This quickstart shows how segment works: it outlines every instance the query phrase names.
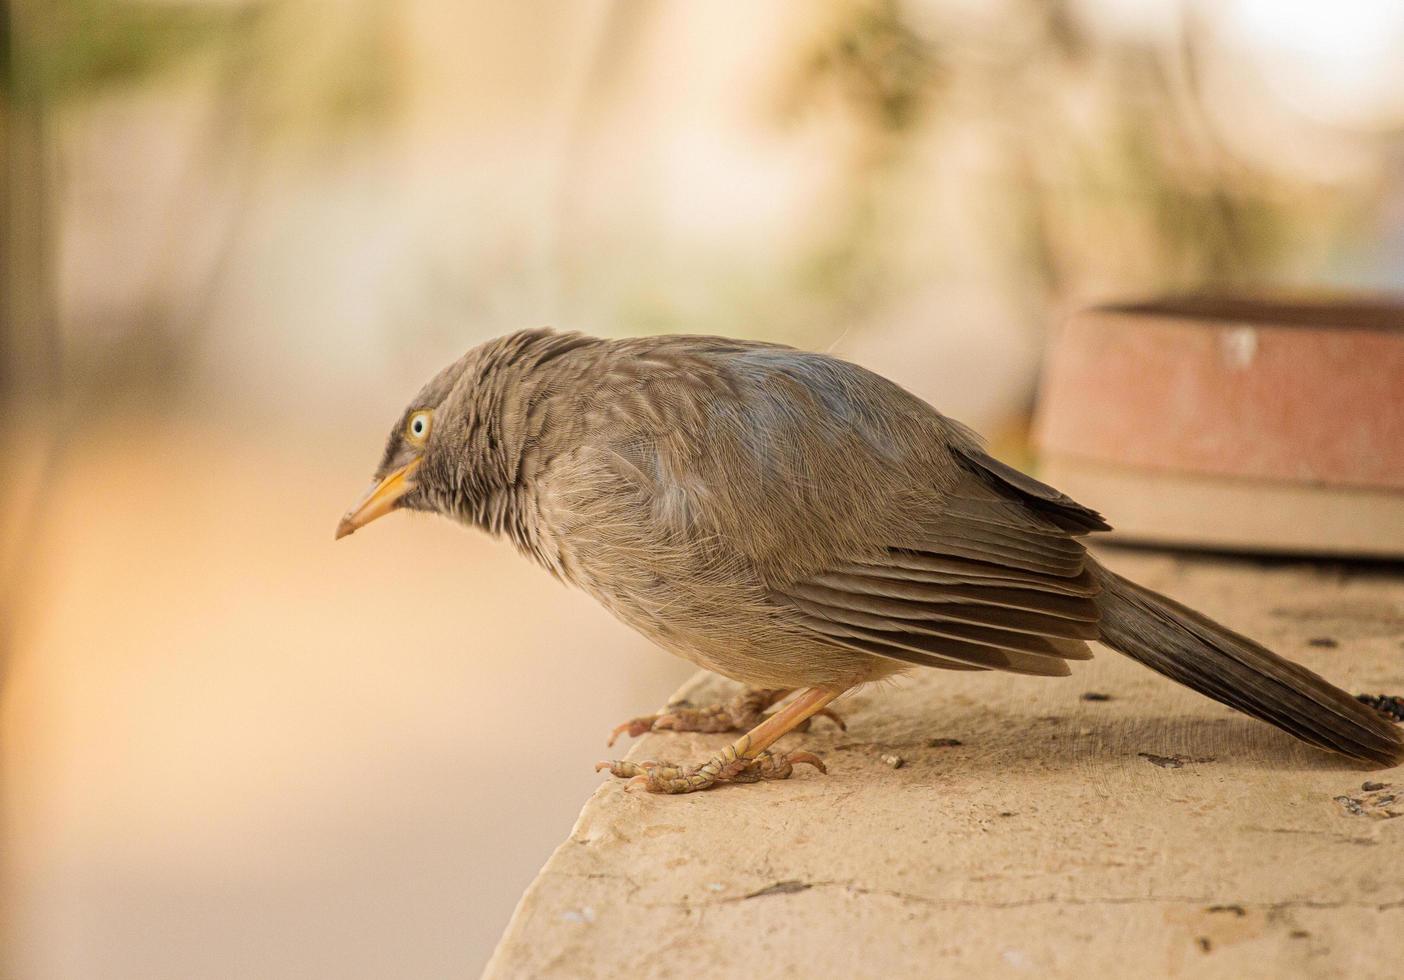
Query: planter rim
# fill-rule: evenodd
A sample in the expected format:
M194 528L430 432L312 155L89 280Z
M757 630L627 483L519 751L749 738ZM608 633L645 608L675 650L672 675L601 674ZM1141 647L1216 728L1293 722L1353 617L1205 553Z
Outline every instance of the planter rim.
M1253 298L1229 294L1192 294L1188 295L1169 295L1145 301L1105 303L1092 307L1089 313L1177 320L1207 327L1233 327L1242 325L1404 331L1404 296L1357 297L1346 299L1285 299Z

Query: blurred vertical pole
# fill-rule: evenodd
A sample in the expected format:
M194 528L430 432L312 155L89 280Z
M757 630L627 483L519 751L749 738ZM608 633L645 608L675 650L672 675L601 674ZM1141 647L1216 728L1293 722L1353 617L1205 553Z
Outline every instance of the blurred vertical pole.
M0 467L0 637L0 694L15 634L24 585L23 564L38 521L37 507L44 500L42 471L51 471L58 434L62 427L59 399L59 340L51 283L50 160L42 82L25 46L25 5L0 1L0 443L4 448L4 465ZM25 432L21 427L33 407L42 407L51 424L41 433ZM42 449L40 473L33 473L36 447Z
M19 618L31 589L30 560L38 533L39 509L45 499L43 472L53 472L58 428L58 340L55 308L50 289L49 187L42 83L28 57L24 40L25 12L18 0L0 0L0 732L15 734L4 722L11 691L7 682L21 625ZM3 977L17 975L17 895L10 872L11 813L0 809L0 973ZM56 419L52 432L40 433L38 443L24 427L36 414L27 409L38 404L50 409L39 416ZM0 768L0 799L8 798L7 773Z

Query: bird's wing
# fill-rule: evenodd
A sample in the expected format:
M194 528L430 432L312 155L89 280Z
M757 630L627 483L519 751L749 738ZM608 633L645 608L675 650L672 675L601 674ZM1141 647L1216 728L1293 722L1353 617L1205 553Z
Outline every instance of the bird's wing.
M1056 501L1050 514L1024 499L1025 487L1004 485L1003 476L961 458L961 474L946 495L940 513L913 514L905 530L884 540L880 550L859 560L839 563L795 582L772 586L772 595L796 609L804 626L828 641L885 657L922 665L944 667L952 661L969 667L1045 675L1067 675L1067 660L1089 658L1085 641L1098 637L1097 581L1087 566L1084 546L1060 524L1091 521L1092 512Z
M747 401L749 418L775 435L769 443L788 473L833 498L812 509L820 536L835 545L828 560L806 575L771 580L770 595L794 611L805 628L837 644L909 663L1051 675L1069 674L1066 660L1090 658L1085 641L1098 637L1097 583L1078 535L1109 528L1099 514L986 454L974 433L882 378L840 361L783 351L742 354L751 367L765 366L770 372ZM770 493L778 508L794 507L783 493ZM802 519L778 522L804 534ZM819 451L810 435L817 432L825 446ZM825 472L813 472L812 459L820 460Z

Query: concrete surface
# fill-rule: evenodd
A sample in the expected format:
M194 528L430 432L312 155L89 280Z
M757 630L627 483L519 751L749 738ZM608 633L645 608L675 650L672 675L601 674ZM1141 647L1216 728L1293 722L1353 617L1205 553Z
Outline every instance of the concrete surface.
M488 978L708 976L817 977L1067 976L1386 977L1404 972L1404 818L1404 769L1369 773L1185 690L1112 652L1102 651L1067 680L925 671L844 700L847 734L826 725L784 741L823 753L831 772L680 797L652 796L606 780L523 898L485 973ZM1404 577L1397 568L1266 564L1107 551L1111 567L1189 602L1358 692L1404 693ZM699 759L727 736L647 735L632 750L635 758ZM724 695L731 684L704 675L682 689L694 702Z

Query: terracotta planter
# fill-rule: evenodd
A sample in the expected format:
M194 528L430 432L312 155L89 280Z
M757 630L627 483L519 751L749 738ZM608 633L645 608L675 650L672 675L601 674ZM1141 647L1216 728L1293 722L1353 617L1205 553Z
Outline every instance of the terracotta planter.
M1108 516L1122 538L1182 545L1281 552L1404 556L1404 305L1386 302L1291 304L1244 300L1196 298L1094 308L1071 317L1057 338L1046 366L1036 433L1045 479Z

